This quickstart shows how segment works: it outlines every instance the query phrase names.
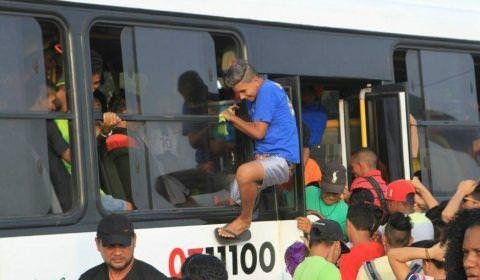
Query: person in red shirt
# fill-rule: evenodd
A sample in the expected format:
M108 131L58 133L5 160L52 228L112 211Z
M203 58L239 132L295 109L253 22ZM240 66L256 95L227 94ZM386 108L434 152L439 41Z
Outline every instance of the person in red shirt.
M378 241L374 240L373 236L378 228L379 217L375 215L374 206L367 204L357 204L352 206L348 209L347 218L347 235L350 241L353 245L350 249L350 253L342 255L339 261L339 267L342 278L342 280L355 280L359 270L363 263L377 258L383 256L385 252L383 245Z
M350 192L358 188L362 188L369 189L372 193L374 197L374 204L379 207L383 209L383 206L380 199L375 187L372 183L376 183L383 193L384 198L386 195L387 189L387 185L382 176L381 171L377 169L377 165L378 161L377 155L372 151L364 148L354 153L351 157L350 164L355 178L352 183L350 188Z

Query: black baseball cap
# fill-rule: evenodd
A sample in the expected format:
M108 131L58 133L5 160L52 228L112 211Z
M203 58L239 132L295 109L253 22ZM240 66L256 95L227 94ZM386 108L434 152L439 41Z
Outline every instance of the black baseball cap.
M103 246L121 245L126 247L131 245L131 241L134 234L134 228L132 223L128 219L125 215L119 214L114 213L107 216L102 219L99 224L97 228L97 238L101 240Z
M339 241L341 246L341 252L342 254L351 252L346 244L343 241L344 238L342 230L339 224L335 221L327 219L322 219L312 224L312 227L310 233L310 242L319 241Z
M322 178L321 185L322 191L340 194L343 193L344 189L346 185L346 170L344 166L340 163L335 161L331 161L326 164L322 170Z

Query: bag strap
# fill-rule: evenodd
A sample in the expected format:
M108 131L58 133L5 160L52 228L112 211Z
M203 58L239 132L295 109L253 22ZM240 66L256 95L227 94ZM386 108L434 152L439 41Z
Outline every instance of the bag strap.
M421 264L412 262L410 266L410 270L408 275L407 275L406 279L409 279L412 275L416 275L415 274L420 272L423 268Z
M366 269L368 273L369 279L372 280L381 280L381 278L377 271L375 266L373 262L372 261L368 261L366 262L365 262L364 266Z
M387 216L388 210L386 200L383 192L380 186L376 180L372 177L368 176L370 177L365 177L365 178L372 186L377 194L377 198L379 199L381 206L382 209L384 213L383 218Z

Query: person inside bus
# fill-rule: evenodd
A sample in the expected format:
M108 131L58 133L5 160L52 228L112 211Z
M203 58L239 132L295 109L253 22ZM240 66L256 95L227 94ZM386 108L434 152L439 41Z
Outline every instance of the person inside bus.
M64 119L55 119L47 121L47 135L49 155L49 159L50 177L63 212L66 212L72 208L73 204L73 188L72 179L70 139L69 126L68 120ZM64 113L68 112L67 95L65 83L62 79L58 82L54 100L50 99L58 112ZM101 195L101 201L107 211L112 211L131 210L132 206L128 202L106 195Z
M106 112L108 108L108 102L107 98L104 93L99 89L102 83L103 65L103 60L100 54L94 50L91 50L91 69L92 73L91 84L91 88L93 95L100 103L102 112Z
M254 153L255 160L243 164L237 169L236 177L231 189L231 196L234 201L241 205L241 213L234 221L222 227L215 229L215 235L220 242L236 241L244 238L249 238L249 229L252 219L255 201L259 191L269 186L278 185L288 182L291 172L296 164L300 163L299 141L293 107L287 95L281 86L269 80L262 78L246 60L237 60L229 69L225 75L225 84L230 87L246 102L252 121L246 121L236 116L234 111L239 108L234 104L220 114L237 129L255 140Z
M217 138L211 137L212 132L209 125L201 122L184 122L183 127L183 135L187 136L190 144L196 151L195 155L198 170L207 173L211 173L220 170L220 155L226 152L227 149L232 149L233 143ZM184 115L207 115L211 113L207 102L218 101L218 94L210 93L207 86L196 71L186 71L179 76L178 83L178 91L184 100L182 111Z
M97 226L97 232L95 240L96 246L103 260L102 263L90 269L82 274L79 279L84 280L109 279L168 279L165 275L151 265L135 258L134 255L137 239L134 229L134 225L128 219L125 215L119 214L110 214L102 219Z
M384 234L382 236L382 242L386 252L394 248L399 248L409 246L412 242L411 232L412 228L409 217L406 216L398 212L391 215L390 216L386 226ZM356 279L359 280L377 279L378 278L384 280L396 280L395 276L388 261L388 257L386 255L364 263L360 269Z
M327 115L326 110L321 104L319 99L323 90L322 86L314 86L310 85L305 87L301 89L302 109L302 120L310 129L310 136L309 143L308 147L312 147L321 143L324 132L326 127L327 121Z
M67 119L55 119L46 121L47 131L47 136L50 178L63 212L69 211L73 205L73 193L71 171L71 155L69 143L70 143L69 124ZM55 111L62 113L66 113L68 111L66 90L65 89L65 84L63 81L59 81L56 86L54 99L49 98L55 108Z
M126 132L127 122L121 120L116 113L110 112L103 113L103 121L96 121L95 125L97 140L97 145L99 160L101 161L107 152L124 147L128 148L138 146L137 140L127 135ZM134 209L133 201L129 201L127 197L115 197L111 194L108 194L101 188L106 186L105 174L100 173L102 184L100 188L101 200L103 207L108 211L126 211ZM111 99L111 103L110 107L116 112L121 113L125 113L124 100L123 95L119 94ZM93 106L95 111L101 111L101 102L95 97ZM111 123L110 119L116 119L115 127L107 128L104 124Z
M188 193L203 195L204 194L209 194L208 198L202 202L212 206L222 204L227 200L228 194L227 189L228 183L228 168L225 168L225 164L229 161L224 159L230 151L233 151L235 144L233 133L222 135L219 134L215 126L206 121L199 122L186 121L182 123L182 135L186 137L190 145L195 151L195 157L196 167L167 174L181 182L180 188L186 188ZM213 93L209 91L208 87L200 76L198 72L190 70L180 74L177 83L177 89L184 101L182 107L182 113L185 115L218 115L218 110L214 105L220 98L219 94ZM164 196L166 195L164 184L157 184L157 191ZM194 203L194 199L191 197L188 198L189 203ZM228 129L225 123L225 129L233 132L233 128ZM171 189L178 192L178 186L175 190Z

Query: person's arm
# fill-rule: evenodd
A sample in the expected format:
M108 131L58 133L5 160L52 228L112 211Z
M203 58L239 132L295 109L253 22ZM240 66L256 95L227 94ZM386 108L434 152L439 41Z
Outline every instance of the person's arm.
M437 200L435 199L431 193L422 183L419 179L415 176L412 181L413 186L414 185L416 192L425 202L429 210L439 204Z
M62 136L56 124L52 121L53 122L47 122L47 137L48 145L52 148L56 155L69 163L71 163L71 151L69 145Z
M410 268L407 264L408 261L419 259L435 259L440 261L444 261L445 252L444 248L440 246L440 243L438 243L430 248L405 247L401 248L393 248L388 251L388 259L391 267L397 279L406 279L410 272Z
M123 120L115 113L111 112L107 112L103 114L103 119L100 129L101 127L101 132L106 135L107 134L121 122Z
M70 148L68 148L61 154L61 158L69 163L71 163L71 153Z
M304 232L305 233L309 234L311 230L312 224L308 218L304 217L299 217L295 220L297 220L297 225L298 229Z
M460 182L455 193L449 201L442 213L442 220L447 223L451 221L459 210L462 203L464 197L472 193L476 186L476 182L472 180L465 180Z
M111 212L118 211L129 211L133 210L133 206L130 202L123 200L115 198L111 195L101 194L101 202L103 207L108 211L113 211Z
M232 105L221 113L225 118L226 120L231 122L235 128L236 128L247 135L257 140L263 139L265 135L269 125L268 123L259 121L249 122L245 121L234 114L234 110L238 109L238 105Z

